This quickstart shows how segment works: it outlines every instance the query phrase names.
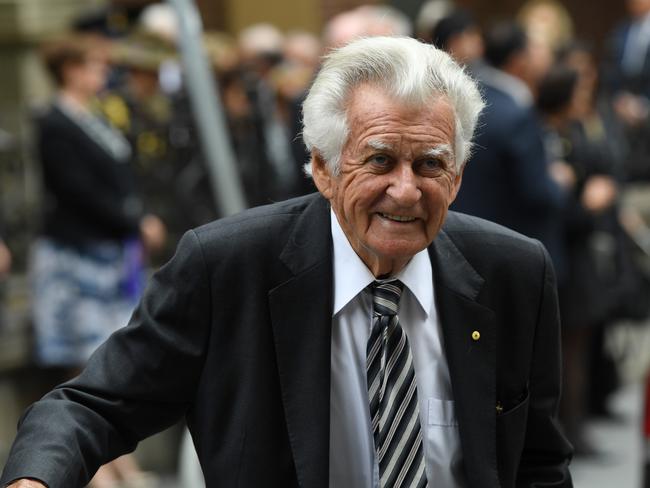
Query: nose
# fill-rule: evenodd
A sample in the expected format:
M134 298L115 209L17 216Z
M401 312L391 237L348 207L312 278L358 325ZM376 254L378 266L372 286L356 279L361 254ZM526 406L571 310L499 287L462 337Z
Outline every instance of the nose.
M392 177L386 192L389 197L402 207L410 207L414 205L420 200L422 193L419 187L419 183L418 178L410 164L401 164L394 169Z

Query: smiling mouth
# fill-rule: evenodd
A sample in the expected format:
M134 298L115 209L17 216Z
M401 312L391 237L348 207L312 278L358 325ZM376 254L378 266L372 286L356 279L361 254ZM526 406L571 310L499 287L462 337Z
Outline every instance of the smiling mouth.
M383 213L379 213L380 216L386 219L398 222L405 223L412 222L416 220L416 218L415 217L395 215Z

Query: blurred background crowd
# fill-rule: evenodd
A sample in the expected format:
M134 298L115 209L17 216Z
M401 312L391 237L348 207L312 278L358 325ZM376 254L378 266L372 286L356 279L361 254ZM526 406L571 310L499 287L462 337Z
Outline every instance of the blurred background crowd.
M315 191L302 169L308 158L300 134L301 102L324 53L357 37L381 35L414 36L449 52L479 82L487 104L454 210L487 218L542 241L552 256L558 280L564 362L564 390L559 417L580 458L607 462L607 452L590 434L588 427L595 418L615 426L633 422L638 435L638 486L650 486L647 464L650 418L628 419L612 408L612 396L632 382L648 395L650 284L650 0L628 0L618 3L541 0L489 2L450 0L374 2L319 0L280 3L175 0L165 3L142 0L12 0L0 4L0 233L0 461L7 453L20 411L50 388L74 374L114 328L124 326L150 272L169 259L182 232L234 211ZM103 467L92 486L158 486L184 468L178 452L183 429L176 427L152 440L136 453ZM193 480L168 486L195 487Z

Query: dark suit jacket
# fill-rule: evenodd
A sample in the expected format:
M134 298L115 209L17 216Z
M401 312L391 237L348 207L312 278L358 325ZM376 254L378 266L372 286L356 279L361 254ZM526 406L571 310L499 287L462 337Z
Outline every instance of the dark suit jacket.
M534 108L520 105L514 98L499 87L482 82L481 89L486 101L486 107L481 116L475 140L475 150L465 169L461 189L451 209L492 221L539 240L547 247L557 266L562 260L562 247L558 224L567 197L550 177L542 137L542 128Z
M650 48L645 52L645 56L640 64L638 72L634 73L627 73L622 65L626 47L631 30L634 25L633 21L629 20L619 25L612 33L609 37L606 44L606 53L603 69L603 86L605 90L612 94L622 91L628 91L632 93L650 98Z
M118 161L54 104L48 111L37 118L37 143L42 169L44 187L43 234L71 245L80 245L93 240L120 240L138 234L139 221L142 211L142 206L137 194L130 161Z
M605 61L602 71L602 88L610 103L618 95L627 92L650 99L650 48L645 53L645 57L642 61L637 72L631 73L625 69L622 63L627 42L633 25L632 21L626 21L613 31L606 45ZM623 139L627 150L623 162L623 169L625 173L625 178L629 181L641 180L646 181L650 179L650 172L647 162L647 156L650 151L650 121L646 120L638 126L624 126ZM611 135L609 139L615 139Z
M54 391L32 407L24 417L1 482L25 475L43 479L53 488L81 487L100 464L135 447L138 440L170 425L186 414L208 486L328 488L330 359L333 272L329 206L321 196L316 194L253 210L186 233L174 258L155 275L129 326L119 331L92 357L83 375ZM479 219L450 213L444 228L430 247L437 302L457 410L465 468L470 487L571 487L567 466L571 450L558 430L555 414L559 393L559 330L553 271L541 244ZM472 340L472 331L480 331L480 341Z

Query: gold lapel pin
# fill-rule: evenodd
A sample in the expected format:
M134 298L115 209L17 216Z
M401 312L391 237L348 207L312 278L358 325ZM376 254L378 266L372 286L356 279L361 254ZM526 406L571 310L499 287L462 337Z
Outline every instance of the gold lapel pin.
M480 339L480 335L481 336L479 331L475 330L476 331L473 331L471 336L474 341L478 341Z

